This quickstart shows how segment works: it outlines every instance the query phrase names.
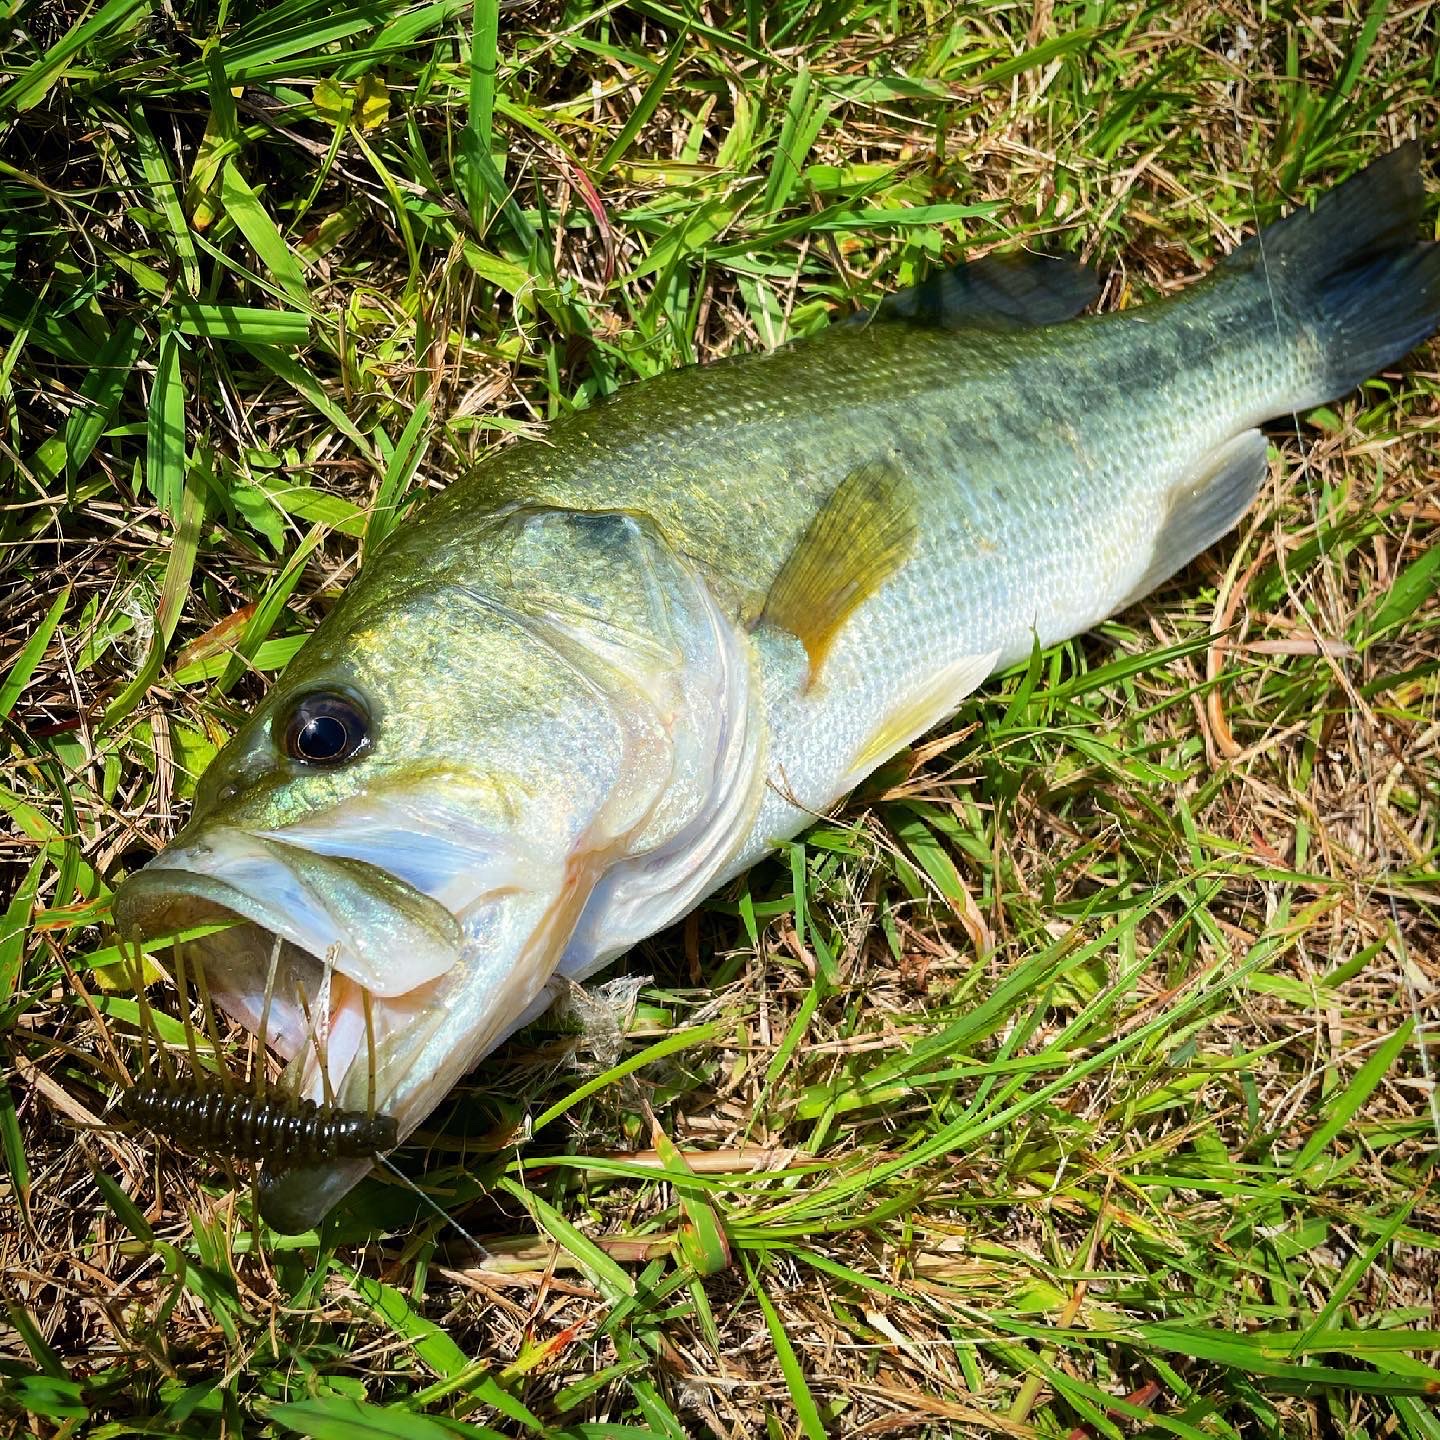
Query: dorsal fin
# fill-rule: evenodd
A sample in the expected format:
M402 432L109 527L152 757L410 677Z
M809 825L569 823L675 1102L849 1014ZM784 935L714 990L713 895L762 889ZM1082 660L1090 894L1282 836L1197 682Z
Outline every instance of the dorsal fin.
M804 643L810 663L808 685L813 687L832 643L849 615L899 568L912 549L917 533L914 491L908 479L889 462L877 461L858 467L843 480L814 517L772 584L760 619L790 632Z
M1014 330L1063 322L1077 316L1099 293L1099 281L1090 269L1072 258L1021 253L994 254L933 274L919 284L885 298L870 316L853 317L860 323L899 320L946 329L972 328Z

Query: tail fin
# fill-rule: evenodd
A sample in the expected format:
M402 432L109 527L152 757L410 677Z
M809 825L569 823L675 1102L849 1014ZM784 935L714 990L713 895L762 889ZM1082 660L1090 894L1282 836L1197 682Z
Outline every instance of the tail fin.
M1318 373L1311 373L1301 404L1317 404L1337 397L1410 351L1440 327L1440 245L1419 241L1425 195L1419 172L1420 148L1411 140L1323 196L1313 210L1300 210L1253 236L1223 262L1224 269L1251 270L1268 282L1277 304L1319 340L1321 354Z

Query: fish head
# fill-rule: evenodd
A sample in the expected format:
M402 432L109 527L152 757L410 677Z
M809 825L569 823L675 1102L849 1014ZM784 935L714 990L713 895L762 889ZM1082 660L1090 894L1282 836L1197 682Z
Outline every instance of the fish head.
M122 935L149 936L232 921L186 945L186 968L203 970L210 999L289 1062L285 1084L319 1103L391 1115L405 1137L480 1057L539 1009L598 881L629 856L663 857L681 872L719 792L753 788L752 695L736 632L703 583L649 523L624 514L513 509L464 548L423 533L381 551L200 779L193 814L173 843L117 890L114 915ZM267 1162L261 1210L276 1229L309 1229L370 1169L370 1158L294 1164Z

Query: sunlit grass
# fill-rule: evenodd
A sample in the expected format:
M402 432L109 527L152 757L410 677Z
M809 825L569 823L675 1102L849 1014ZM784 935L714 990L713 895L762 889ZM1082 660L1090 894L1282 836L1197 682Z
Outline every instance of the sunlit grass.
M514 1435L1437 1436L1435 1094L1422 1042L1438 982L1440 380L1432 347L1274 440L1271 486L1242 530L1139 608L987 686L946 733L885 767L846 808L619 967L646 981L634 1006L577 1003L583 1033L551 1016L490 1058L396 1159L440 1210L389 1178L369 1182L318 1237L256 1237L246 1190L109 1129L110 1040L138 1018L106 923L109 888L174 834L203 765L411 501L515 436L638 377L807 334L948 259L1016 243L1082 252L1107 278L1102 306L1133 304L1185 282L1249 227L1440 120L1440 67L1428 8L1159 5L661 4L167 6L112 0L88 10L37 4L0 39L0 372L4 465L0 976L1 1413L39 1433ZM442 1211L487 1245L483 1265Z

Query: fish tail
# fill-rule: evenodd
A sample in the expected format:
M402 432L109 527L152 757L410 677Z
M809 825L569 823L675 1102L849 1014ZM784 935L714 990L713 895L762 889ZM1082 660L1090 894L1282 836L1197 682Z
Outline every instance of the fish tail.
M1223 263L1225 269L1250 271L1267 292L1256 304L1270 306L1273 321L1290 318L1308 340L1291 401L1297 409L1333 400L1409 352L1440 327L1440 245L1419 240L1426 197L1419 172L1420 147L1411 140L1323 196L1313 210L1301 209L1250 238Z

